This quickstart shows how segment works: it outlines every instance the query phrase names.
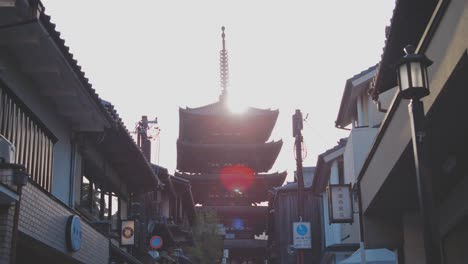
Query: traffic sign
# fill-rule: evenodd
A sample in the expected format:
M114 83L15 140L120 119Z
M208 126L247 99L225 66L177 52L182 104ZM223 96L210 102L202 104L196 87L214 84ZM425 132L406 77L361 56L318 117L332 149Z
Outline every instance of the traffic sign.
M293 242L294 248L299 249L306 249L311 248L311 237L310 226L310 222L294 222L293 225Z
M163 245L163 239L159 236L153 236L150 240L150 247L154 249L157 249L162 247Z

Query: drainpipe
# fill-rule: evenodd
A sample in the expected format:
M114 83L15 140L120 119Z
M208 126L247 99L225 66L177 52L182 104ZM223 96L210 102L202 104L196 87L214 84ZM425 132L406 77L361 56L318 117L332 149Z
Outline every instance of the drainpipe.
M364 236L363 219L361 194L361 190L358 182L355 187L356 189L358 200L359 215L360 241L361 260L361 264L366 264L366 255L364 243Z
M15 204L15 209L13 222L12 239L11 243L10 262L12 264L16 264L16 256L18 236L19 217L22 195L22 188L26 185L28 180L28 176L23 166L19 166L15 164L13 171L13 175L14 183L17 187L17 192L19 196L18 200Z

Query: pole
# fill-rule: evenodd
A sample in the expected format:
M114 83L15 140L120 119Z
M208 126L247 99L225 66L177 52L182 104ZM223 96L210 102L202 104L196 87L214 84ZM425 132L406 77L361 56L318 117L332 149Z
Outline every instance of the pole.
M359 184L358 184L356 189L358 198L359 222L359 230L360 240L361 260L361 264L366 264L366 256L364 238L364 227L363 220L364 222L363 216L364 218L362 211L362 204L361 189Z
M303 139L301 131L303 127L303 121L302 114L300 110L296 109L296 111L293 117L293 135L295 138L295 144L296 164L296 168L298 187L297 207L298 217L298 221L301 222L303 221L304 209L304 196L303 198L304 186L302 160L302 145ZM297 253L297 264L303 264L304 259L303 258L303 250L299 249Z
M425 120L423 104L419 99L412 99L408 107L411 126L412 139L415 165L415 170L418 192L419 207L421 215L421 219L423 228L423 234L426 263L431 264L437 264L442 263L441 258L436 220L434 216L434 201L432 189L432 178L429 171L426 167L428 163L427 152L424 148L424 141L425 131L424 122Z
M302 221L302 219L304 212L304 200L303 202L304 196L303 198L304 186L303 174L302 163L302 148L301 150L302 144L302 135L298 135L296 138L295 142L296 154L296 167L298 186L298 215L299 221Z

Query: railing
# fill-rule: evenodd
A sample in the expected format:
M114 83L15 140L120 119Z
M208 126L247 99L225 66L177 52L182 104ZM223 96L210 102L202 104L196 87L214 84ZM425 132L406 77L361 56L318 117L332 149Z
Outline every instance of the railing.
M27 173L31 176L33 180L50 193L52 183L53 149L56 138L45 126L4 84L0 82L0 133L14 145L16 149L15 163L24 165L27 169Z

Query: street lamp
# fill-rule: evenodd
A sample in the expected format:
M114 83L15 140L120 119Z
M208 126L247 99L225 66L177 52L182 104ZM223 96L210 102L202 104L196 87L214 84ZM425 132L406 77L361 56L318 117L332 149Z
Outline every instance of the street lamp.
M432 179L427 166L428 159L426 155L428 154L424 139L425 135L425 119L423 102L420 99L430 94L427 69L432 63L425 55L415 54L415 48L409 45L404 48L406 54L400 61L397 66L397 71L400 93L404 99L411 99L408 107L411 127L416 179L417 183L419 208L421 213L426 263L431 264L441 263L441 257L434 211L434 203L432 187Z
M419 99L428 95L429 95L429 87L427 71L427 67L431 65L433 62L423 55L415 54L415 50L414 46L409 45L404 48L406 54L399 62L397 71L399 83L399 88L403 98L408 99Z

